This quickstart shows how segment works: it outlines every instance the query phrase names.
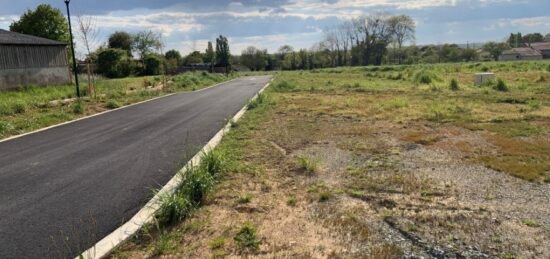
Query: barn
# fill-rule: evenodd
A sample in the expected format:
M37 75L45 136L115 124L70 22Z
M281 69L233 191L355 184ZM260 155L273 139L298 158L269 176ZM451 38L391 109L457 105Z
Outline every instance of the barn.
M499 61L504 61L525 60L541 60L543 59L543 55L538 51L534 49L526 47L522 48L514 48L509 50L505 50L499 57Z
M8 31L0 29L0 90L5 90L19 88L24 86L35 85L43 86L43 85L66 84L71 83L71 76L68 64L66 43L33 36Z

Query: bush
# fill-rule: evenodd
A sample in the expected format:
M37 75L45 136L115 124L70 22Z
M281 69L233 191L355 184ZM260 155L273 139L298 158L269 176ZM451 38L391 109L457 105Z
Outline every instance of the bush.
M165 195L160 198L161 205L158 211L156 212L155 217L159 225L163 226L172 225L186 218L189 214L192 209L192 205L182 192L178 192L171 195Z
M73 113L78 114L83 114L85 110L84 105L81 101L78 101L73 104Z
M158 75L162 73L162 68L163 58L158 55L152 54L146 56L143 60L144 65L144 69L143 74L146 75Z
M509 89L507 85L502 79L498 79L497 83L494 87L494 89L498 91L505 92L509 91Z
M450 86L449 84L450 89L454 91L458 91L459 89L459 85L457 80L453 78L450 82Z
M117 78L126 77L130 75L134 68L134 64L132 60L128 55L127 51L120 49L113 49L109 48L101 51L97 57L97 67L98 73L110 78Z
M120 107L120 104L115 100L111 99L106 103L105 107L109 109L115 109Z
M181 187L181 191L188 199L192 204L198 205L202 203L207 193L213 186L214 182L214 177L201 167L186 169L184 181Z
M235 236L234 239L238 246L242 249L247 249L256 250L258 249L261 242L257 237L256 232L256 228L250 223L248 222L244 224L243 225L239 231Z
M6 133L11 131L15 129L14 128L12 124L8 122L4 121L0 121L0 134Z
M282 92L291 91L296 89L296 85L287 81L281 81L273 86L273 89L274 87L275 91Z
M25 103L18 101L14 103L13 102L12 109L13 113L20 114L25 113L26 109L26 107Z
M434 73L430 71L424 69L419 71L414 74L413 81L418 84L430 84L434 81L435 81L439 80L438 76Z

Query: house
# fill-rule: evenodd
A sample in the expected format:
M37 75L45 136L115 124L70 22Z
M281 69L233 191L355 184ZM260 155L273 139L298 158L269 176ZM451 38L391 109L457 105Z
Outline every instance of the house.
M34 85L42 85L67 84L71 82L71 75L68 64L67 51L67 45L66 43L33 36L8 31L0 29L0 90L14 89L25 86Z
M514 48L509 50L505 50L499 57L499 61L504 61L525 60L542 60L543 56L539 51L532 48L527 47L523 47L521 48Z
M550 42L540 42L536 43L532 43L530 44L531 48L536 50L542 54L544 60L545 59L550 59Z

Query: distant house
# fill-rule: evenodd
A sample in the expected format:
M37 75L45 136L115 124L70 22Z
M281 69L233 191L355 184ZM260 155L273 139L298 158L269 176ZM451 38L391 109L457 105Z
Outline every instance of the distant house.
M532 43L530 44L531 48L536 50L542 54L543 55L543 59L550 59L550 42L541 42L537 43Z
M71 82L71 76L68 64L66 43L33 36L8 31L0 29L0 90L12 89L30 85L38 85L67 84Z
M499 57L499 61L504 61L525 60L541 60L543 59L543 55L537 50L532 48L524 47L522 48L514 48L509 50L505 50Z

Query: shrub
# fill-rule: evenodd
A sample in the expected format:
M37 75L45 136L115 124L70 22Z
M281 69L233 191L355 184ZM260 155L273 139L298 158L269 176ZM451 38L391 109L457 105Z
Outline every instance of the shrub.
M120 49L113 49L110 48L102 50L98 55L97 58L97 63L98 73L110 78L118 78L125 77L129 76L134 68L134 64L132 60L128 55L127 51Z
M249 102L247 106L247 109L251 110L259 107L264 104L270 103L269 102L269 97L266 95L262 93L259 93L257 97Z
M296 85L287 81L281 81L273 86L274 90L280 92L291 91L296 89Z
M434 73L430 71L424 69L419 71L414 74L413 81L418 84L430 84L434 81L437 81L438 79L437 75Z
M453 78L450 82L449 88L454 91L458 91L459 89L459 85L457 80Z
M244 224L243 225L239 231L235 236L234 239L238 246L242 249L247 249L256 250L258 249L261 242L257 237L256 232L256 228L250 223L248 222Z
M181 187L181 192L187 197L189 201L196 205L201 204L206 196L207 192L213 187L214 182L214 178L207 171L202 168L205 168L200 166L195 168L188 168L184 174L184 179L183 183Z
M83 114L85 110L84 104L80 101L78 101L73 104L73 113L78 114Z
M505 92L509 91L509 89L507 85L502 79L498 79L497 83L494 87L494 89L498 91Z
M164 60L163 58L158 55L154 54L151 54L146 56L143 60L144 67L143 74L146 75L158 75L162 73L162 64Z
M111 99L106 103L105 107L109 109L115 109L120 107L120 104L115 100Z
M14 128L12 124L6 121L1 121L0 119L0 134L6 133L11 131L15 129Z
M13 113L20 114L25 113L26 109L27 108L25 103L18 101L12 104L12 109Z

